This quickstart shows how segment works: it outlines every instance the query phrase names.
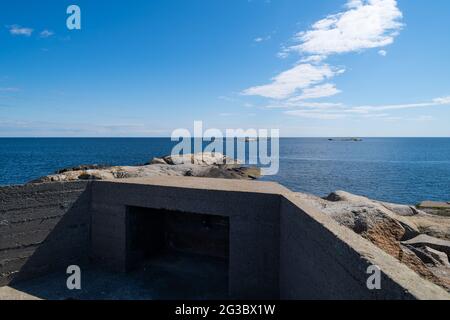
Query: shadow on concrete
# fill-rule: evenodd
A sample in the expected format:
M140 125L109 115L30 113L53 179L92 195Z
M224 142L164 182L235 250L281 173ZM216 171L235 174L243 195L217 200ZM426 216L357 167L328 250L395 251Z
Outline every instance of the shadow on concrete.
M66 286L67 275L63 272L55 272L39 278L22 282L14 286L15 289L37 297L41 299L60 300L72 299L79 300L164 300L184 299L193 300L218 299L227 299L228 287L227 263L221 259L177 253L170 255L165 255L159 258L147 261L129 273L121 273L109 272L95 265L88 265L82 268L81 280L81 290L69 290Z
M121 300L161 300L184 299L194 300L215 299L228 299L228 254L221 256L202 255L182 250L164 250L159 254L141 257L141 260L135 262L129 273L118 273L106 270L89 259L91 242L91 217L89 211L90 193L86 190L68 209L56 224L45 221L53 215L49 212L35 231L48 233L47 237L35 250L16 274L9 286L16 290L41 299L60 300L72 299L81 300L106 299ZM178 234L185 240L180 244L192 246L192 236L197 229L191 230L183 217L177 216L176 224L171 219L172 236ZM147 210L137 210L142 213L136 226L145 227L138 235L137 241L141 242L138 247L147 249L154 239L145 237L151 229L148 221L153 222ZM81 269L81 290L68 290L66 283L69 276L66 272L69 265L78 265ZM225 235L228 244L228 224ZM228 246L221 251L228 252ZM212 228L209 232L218 231ZM183 229L182 234L177 231ZM176 226L177 232L173 231Z
M85 266L89 263L90 240L91 236L90 231L91 220L89 212L90 194L88 188L73 202L69 204L61 197L58 210L51 208L41 219L39 226L32 225L34 229L23 237L27 237L25 245L20 249L22 258L27 260L12 277L9 286L21 290L21 284L25 281L54 272L65 274L67 267L71 265ZM56 215L61 214L61 210L67 210L55 225Z

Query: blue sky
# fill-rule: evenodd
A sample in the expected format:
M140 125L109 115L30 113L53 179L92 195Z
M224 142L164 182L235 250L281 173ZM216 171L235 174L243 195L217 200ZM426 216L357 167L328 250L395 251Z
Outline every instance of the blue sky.
M450 136L450 2L442 0L278 0L106 1L17 1L0 3L0 136L169 136L175 128L192 128L194 120L202 120L206 128L280 128L282 136ZM68 30L66 26L66 7L76 3L81 9L82 30Z

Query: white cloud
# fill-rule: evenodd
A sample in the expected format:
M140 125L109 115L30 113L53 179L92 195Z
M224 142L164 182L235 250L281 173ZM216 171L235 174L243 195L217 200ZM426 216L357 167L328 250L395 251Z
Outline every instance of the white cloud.
M339 108L343 107L343 104L339 103L333 103L321 102L323 103L315 102L300 102L302 103L297 106L302 107L319 109L330 109Z
M333 96L341 92L340 90L336 88L335 84L331 84L327 83L328 84L319 85L309 88L304 89L300 95L293 97L289 99L289 102L293 102L301 100L323 98Z
M283 72L271 79L272 83L265 85L252 87L243 91L243 95L254 95L276 99L284 99L289 97L301 89L305 89L313 85L335 76L335 75L343 72L343 70L335 70L326 64L320 66L316 66L311 64L299 64L288 70Z
M54 35L54 32L52 31L46 30L42 30L44 31L40 32L40 37L42 38L46 38L50 37Z
M267 35L269 36L262 37L258 37L254 39L254 42L258 42L256 43L267 41L271 39L271 35Z
M383 47L393 43L394 39L402 27L402 23L400 21L402 17L402 12L398 9L396 0L363 0L359 1L351 0L347 2L348 10L337 14L330 15L312 25L311 29L307 31L298 33L294 39L299 43L286 49L292 51L296 51L303 54L326 55L359 51L372 48Z
M450 104L450 96L445 96L447 97L444 97L433 99L433 102L439 104L443 105Z
M319 63L326 59L327 57L323 55L310 55L312 56L308 56L301 59L300 62L305 63Z
M285 101L281 101L283 102L273 103L265 106L265 108L270 109L296 109L301 108L326 109L340 108L344 106L344 105L340 103L319 102L315 102L299 101L295 102Z
M22 27L19 25L11 25L13 26L8 26L8 27L10 34L15 35L27 36L28 37L32 35L33 31L33 29L24 27Z
M349 0L347 4L346 3L347 8L351 9L356 8L357 8L363 5L363 1L361 0Z
M440 97L427 102L403 104L396 104L373 106L359 106L351 107L341 104L329 103L300 102L297 104L288 102L277 105L271 105L266 108L294 108L294 110L285 111L285 114L299 117L321 119L337 119L349 117L370 118L375 118L387 120L396 120L403 119L407 120L428 121L434 119L428 115L424 115L415 118L407 117L394 117L385 111L394 110L398 110L416 108L425 108L449 105L450 107L450 97Z
M379 50L378 53L379 55L384 57L387 56L387 51L385 50Z
M277 57L281 59L284 59L288 57L289 56L289 52L288 54L287 50L283 49L283 50L277 53ZM306 61L300 61L303 62L308 62Z
M417 108L432 107L437 106L450 105L450 96L448 97L444 97L433 99L432 101L419 103L399 104L386 105L372 106L363 106L353 107L352 109L357 111L366 112L373 112L391 110L409 109L413 108Z
M283 112L288 115L306 118L312 119L329 120L333 120L345 118L346 116L345 114L330 112L325 112L314 110L291 110Z

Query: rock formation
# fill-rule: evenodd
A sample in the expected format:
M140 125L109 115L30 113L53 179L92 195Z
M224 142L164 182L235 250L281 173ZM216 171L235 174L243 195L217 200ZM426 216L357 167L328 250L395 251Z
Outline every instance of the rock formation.
M339 223L347 227L373 243L386 252L399 260L423 277L441 286L450 291L450 266L449 262L450 250L450 218L432 215L421 211L411 206L394 204L377 201L364 197L355 195L342 191L336 191L323 199L309 194L297 193L296 196L302 199L331 217Z
M235 160L218 153L201 153L179 156L168 156L161 158L155 158L145 165L135 166L114 166L86 165L60 170L54 174L42 177L36 180L31 181L30 183L38 183L62 181L89 180L109 180L125 178L150 177L155 176L187 176L237 179L255 179L260 176L260 172L258 168L244 166Z

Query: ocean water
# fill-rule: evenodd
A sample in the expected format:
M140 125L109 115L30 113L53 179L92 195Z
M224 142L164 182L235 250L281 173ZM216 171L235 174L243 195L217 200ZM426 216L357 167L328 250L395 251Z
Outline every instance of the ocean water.
M294 190L323 196L335 190L343 190L381 200L400 203L413 204L425 200L450 201L450 138L367 138L360 142L344 141L330 141L325 138L286 138L280 140L280 170L277 175L265 177L261 180L278 182ZM62 168L85 164L131 165L144 163L155 157L169 154L175 143L166 138L0 138L0 185L20 184L51 173Z

